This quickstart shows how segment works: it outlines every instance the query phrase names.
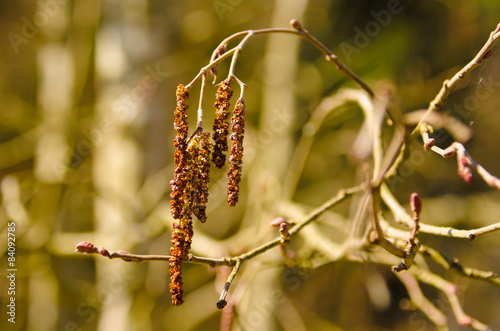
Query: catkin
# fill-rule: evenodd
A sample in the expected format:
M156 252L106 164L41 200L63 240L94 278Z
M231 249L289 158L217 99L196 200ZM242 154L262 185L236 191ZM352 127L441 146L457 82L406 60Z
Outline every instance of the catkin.
M171 256L169 263L170 267L169 273L171 278L170 289L173 305L181 305L183 302L182 261L187 255L189 251L193 234L191 214L192 214L192 201L191 197L192 185L191 179L192 175L190 170L193 165L193 159L187 149L188 126L187 117L187 112L188 106L185 102L189 97L189 93L183 85L179 85L176 92L177 104L175 112L174 128L177 133L173 143L176 148L174 161L176 166L174 174L174 179L170 181L172 191L170 195L171 199L170 205L172 215L176 221L173 223L174 230L172 234L171 242L172 246L170 250Z
M193 138L193 144L197 147L193 149L193 155L195 166L194 170L195 174L194 181L195 179L194 204L193 212L202 223L205 223L207 219L206 212L206 207L208 200L208 188L210 168L210 158L212 145L209 139L211 134L204 132L202 132Z
M174 139L175 152L174 157L175 168L174 175L174 179L170 183L172 189L170 205L171 209L171 213L174 219L179 219L183 205L182 195L186 184L186 174L189 170L187 166L187 143L188 129L187 112L188 106L185 102L189 97L189 93L181 83L177 88L176 94L177 100L177 105L175 111L174 128L177 133Z
M233 94L229 81L225 80L219 86L216 95L216 101L214 105L216 109L216 115L213 126L213 139L215 143L212 156L213 163L219 169L223 167L226 161L226 156L225 154L228 150L228 144L227 140L229 133L229 125L228 120L230 115L229 110L230 104L230 100Z
M245 124L244 120L245 110L244 98L239 98L237 101L233 111L233 115L231 121L231 127L232 133L230 138L233 142L231 148L229 160L230 166L228 172L228 204L231 206L235 206L239 199L239 185L241 181L242 162L243 154L243 148L244 128Z

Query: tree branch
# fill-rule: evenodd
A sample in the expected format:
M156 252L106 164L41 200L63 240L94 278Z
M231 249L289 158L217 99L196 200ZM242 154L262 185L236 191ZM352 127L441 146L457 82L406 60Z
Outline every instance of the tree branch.
M446 237L463 238L473 240L478 236L500 230L500 222L483 227L469 230L461 230L450 227L443 227L431 225L424 223L420 223L420 232ZM396 221L411 228L412 226L412 218L399 203L390 191L386 184L383 184L381 188L381 197L384 202L391 210Z
M477 279L486 281L497 286L500 286L500 278L497 273L490 271L485 271L479 270L474 268L466 267L459 263L459 260L455 258L450 258L445 256L438 251L428 246L422 245L419 252L424 256L428 257L434 261L439 264L447 270L453 270L457 272L462 275L472 279Z
M426 122L427 117L430 113L439 109L446 101L449 95L463 78L475 68L485 62L491 55L491 49L494 44L500 37L500 22L494 31L491 32L489 38L481 49L474 58L451 78L444 81L441 89L434 99L430 103L428 109L421 119L414 132L419 131L422 124Z
M242 263L255 257L282 243L281 236L248 252L232 258L214 258L200 257L188 254L184 261L188 263L206 264L212 267L223 266L229 266L233 267L240 263ZM164 261L168 262L171 256L167 255L139 255L120 250L116 252L110 252L103 247L98 248L89 242L83 241L76 245L76 252L86 254L98 254L113 259L119 258L127 262L135 262ZM295 225L289 230L288 235L290 238L300 232L300 230L318 218L322 214L329 209L343 201L347 198L363 189L363 186L357 186L351 188L339 191L337 195L332 198L306 216L303 220Z
M290 23L294 29L280 28L272 28L243 31L235 34L223 40L216 49L213 54L210 63L201 69L198 75L188 84L184 87L189 90L196 81L202 76L230 56L233 56L230 73L234 75L234 67L237 59L242 49L251 38L257 35L272 33L285 33L300 36L308 41L318 49L325 54L327 60L335 63L338 70L342 72L347 76L354 81L372 97L375 96L373 92L366 82L365 82L344 64L340 60L337 56L330 51L325 45L303 28L299 21L293 19ZM243 40L235 47L222 54L217 54L218 50L226 47L228 43L243 36Z
M463 311L458 298L456 285L425 269L414 267L409 271L421 281L438 289L445 294L451 307L456 320L461 325L466 326L470 326L477 330L484 330L482 331L492 330L488 326L474 319Z

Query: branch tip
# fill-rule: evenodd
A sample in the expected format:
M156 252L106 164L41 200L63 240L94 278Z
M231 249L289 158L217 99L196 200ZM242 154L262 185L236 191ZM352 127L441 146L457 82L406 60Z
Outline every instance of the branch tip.
M417 219L419 217L422 210L422 201L418 194L414 192L415 193L412 193L410 197L410 201L411 209L414 214L414 215Z
M299 31L303 31L303 28L301 23L296 19L293 19L290 21L290 25L295 29Z
M227 301L223 299L222 299L218 301L216 305L218 309L222 309L227 305Z
M94 254L98 253L98 249L91 243L86 241L81 241L83 242L79 242L76 246L75 252L81 253L84 254Z

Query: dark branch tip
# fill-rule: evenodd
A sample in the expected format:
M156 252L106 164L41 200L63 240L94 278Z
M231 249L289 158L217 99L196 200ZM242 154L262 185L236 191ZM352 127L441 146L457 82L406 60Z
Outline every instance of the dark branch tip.
M227 301L223 299L219 300L217 303L217 307L218 309L222 309L227 305Z

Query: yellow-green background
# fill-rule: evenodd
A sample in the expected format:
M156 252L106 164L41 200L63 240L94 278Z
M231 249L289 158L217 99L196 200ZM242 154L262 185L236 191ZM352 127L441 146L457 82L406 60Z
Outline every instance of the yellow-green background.
M169 182L173 173L173 115L176 85L188 83L208 61L214 48L226 37L241 30L286 26L294 17L373 87L382 79L394 83L404 112L426 107L444 81L474 56L500 21L500 1L336 1L331 0L273 1L253 0L183 1L12 0L0 2L0 151L2 276L7 272L7 221L16 220L17 313L15 326L6 321L7 283L5 276L0 283L2 301L1 330L219 330L221 315L215 304L228 273L227 268L213 269L198 265L184 266L185 305L172 308L168 288L168 264L160 262L138 264L74 254L74 245L84 239L104 248L146 254L168 254L172 220L169 210ZM284 174L303 124L321 99L342 87L356 87L314 48L289 34L253 38L242 52L235 74L247 84L247 153L239 207L231 208L224 203L224 172L213 170L207 225L195 222L194 253L214 257L239 254L277 236L277 231L268 224L283 208L307 210L320 205L341 188L357 184L356 162L347 155L363 117L356 106L326 122L315 141L290 204L284 207L281 198ZM287 268L277 248L245 265L230 290L234 297L246 302L233 316L245 330L434 330L430 322L406 303L407 292L386 266L340 262L309 271ZM406 175L393 191L404 205L411 192L418 191L424 202L423 222L468 229L498 222L500 195L477 178L470 186L457 177L455 160L444 160L432 153L421 154L425 157L405 163ZM498 86L462 122L472 125L476 137L466 146L472 156L494 174L500 175ZM466 312L485 323L500 328L500 290L489 284L468 280L431 264L432 269L458 285L458 295ZM499 272L499 234L492 233L473 242L422 235L421 240L472 267ZM463 103L489 80L500 82L497 48L485 66L475 70L450 98L444 110ZM341 45L356 46L356 33L376 21L372 13L386 10L389 2L402 9L355 53L347 57ZM450 328L458 330L443 294L424 286L428 298L450 318ZM207 87L205 129L211 130L214 87ZM190 123L193 130L199 84L194 87L190 103ZM314 260L315 255L297 242L294 248ZM219 66L219 81L227 74L227 62ZM442 148L453 141L449 139L438 142ZM349 214L347 204L338 210Z

